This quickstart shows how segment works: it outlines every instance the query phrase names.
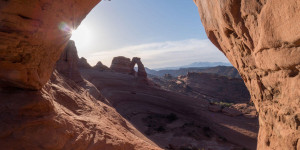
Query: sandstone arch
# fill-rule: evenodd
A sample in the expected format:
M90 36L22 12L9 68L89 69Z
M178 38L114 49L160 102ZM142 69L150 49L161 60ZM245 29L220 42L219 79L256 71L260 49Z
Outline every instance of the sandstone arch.
M300 82L300 77L299 73L300 65L300 54L299 50L300 42L300 0L234 0L221 1L219 0L194 0L198 7L202 21L209 38L226 56L239 71L249 90L252 98L259 113L260 121L260 128L258 140L258 149L273 149L277 148L286 149L300 149L300 92L299 88ZM14 1L5 0L0 2L0 86L6 84L27 89L39 90L48 81L53 70L54 66L70 37L70 27L76 28L87 14L100 0L75 0L53 1L48 0L38 1L34 0L28 1L24 1L20 0Z
M101 0L89 0L88 2L84 0L65 0L61 1L43 0L42 1L34 0L27 1L19 0L14 1L8 0L2 0L0 3L0 85L6 84L27 89L39 90L49 80L56 62L59 58L71 35L70 33L72 29L75 29L90 11Z
M142 63L140 58L138 57L133 57L130 65L131 71L133 73L130 73L135 75L135 73L136 73L134 69L135 65L136 63L138 67L138 69L137 76L140 77L147 78L147 74L145 70L144 65Z

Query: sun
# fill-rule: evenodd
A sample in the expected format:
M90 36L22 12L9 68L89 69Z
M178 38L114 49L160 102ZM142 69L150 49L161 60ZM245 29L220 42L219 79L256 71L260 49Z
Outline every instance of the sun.
M89 28L84 24L80 25L76 30L72 30L71 32L72 36L71 35L71 40L74 40L76 44L76 47L81 48L79 49L86 48L92 43L90 43L92 39L91 38L91 32Z

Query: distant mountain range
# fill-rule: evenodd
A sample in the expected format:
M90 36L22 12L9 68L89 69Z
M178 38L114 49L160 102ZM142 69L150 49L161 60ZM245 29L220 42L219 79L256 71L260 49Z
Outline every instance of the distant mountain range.
M188 65L180 66L171 67L155 68L151 70L158 70L156 71L163 70L176 70L182 68L200 67L209 67L224 66L233 66L229 63L221 62L196 62L192 63Z
M160 70L158 71L147 68L145 68L146 71L148 75L152 75L162 77L166 75L164 74L169 74L174 77L176 77L182 75L187 75L189 71L190 72L199 72L206 73L217 74L221 76L226 76L230 78L240 78L240 76L238 72L234 67L230 66L218 66L214 67L193 67L176 69L172 69Z

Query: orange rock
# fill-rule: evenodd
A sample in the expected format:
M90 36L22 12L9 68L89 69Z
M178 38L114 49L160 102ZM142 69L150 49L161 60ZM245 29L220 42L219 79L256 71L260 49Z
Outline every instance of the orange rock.
M265 150L268 149L287 149L285 150L295 149L300 142L300 119L299 115L300 113L300 92L299 88L300 82L300 77L299 73L300 65L300 4L299 0L272 0L268 1L264 0L239 0L231 1L209 0L194 0L199 9L200 16L208 37L226 56L229 60L238 70L251 94L251 97L259 114L260 126L257 149Z
M39 91L31 91L20 89L0 89L1 114L0 115L0 141L1 149L62 149L71 150L76 149L81 150L85 149L96 150L114 150L149 149L156 150L161 149L145 137L119 114L115 109L110 106L103 103L103 99L95 99L85 88L80 86L71 80L67 79L56 71L55 71L52 76L50 81Z
M28 89L41 89L43 85L47 83L53 71L55 64L71 36L71 30L76 28L89 12L101 0L91 0L87 2L84 0L74 0L54 1L50 0L36 1L25 1L19 0L13 1L9 0L7 1L0 1L0 84L6 84L11 86L15 86Z

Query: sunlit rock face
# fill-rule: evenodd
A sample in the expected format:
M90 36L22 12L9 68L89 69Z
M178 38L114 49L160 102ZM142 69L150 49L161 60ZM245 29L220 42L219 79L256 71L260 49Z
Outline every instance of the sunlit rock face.
M62 1L44 0L39 1L37 0L14 0L2 0L0 3L0 85L14 86L29 89L41 89L44 84L49 80L56 62L59 58L70 37L72 28L76 28L93 7L101 0L89 0L88 2L84 0L66 0Z
M233 65L237 68L249 90L252 98L259 113L260 129L258 139L258 149L262 150L271 149L300 149L300 92L299 88L300 82L300 77L299 73L300 65L300 1L298 0L233 0L194 0L198 7L201 19L209 38L227 57Z

